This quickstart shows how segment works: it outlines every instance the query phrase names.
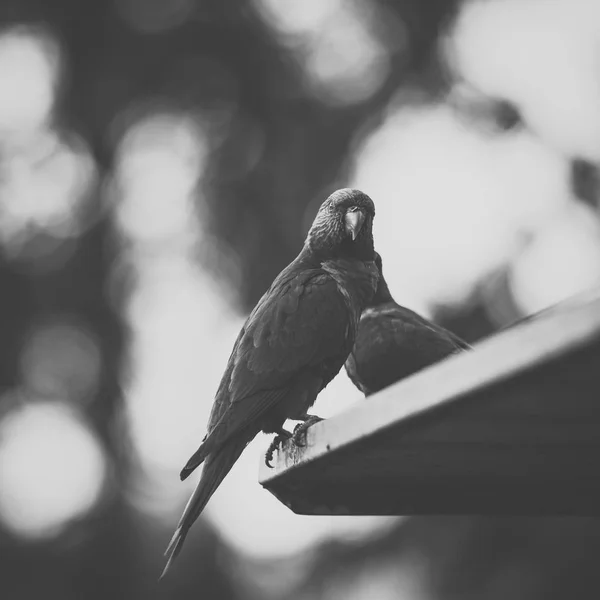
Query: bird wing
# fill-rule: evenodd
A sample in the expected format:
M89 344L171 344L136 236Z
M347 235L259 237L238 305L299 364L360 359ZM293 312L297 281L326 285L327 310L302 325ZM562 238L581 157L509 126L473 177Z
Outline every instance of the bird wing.
M367 309L362 315L356 344L346 362L346 370L353 383L367 396L430 365L451 355L470 348L462 339L444 328L422 317L417 313L392 301L388 303Z
M353 344L355 331L350 325L350 309L335 280L322 269L308 269L281 275L260 301L246 323L235 346L219 391L224 397L217 396L218 409L214 410L205 444L207 453L282 400L302 375L319 370L325 386L340 369Z
M390 314L396 318L398 322L409 328L414 328L421 331L421 335L427 338L434 343L437 341L440 345L446 346L450 344L458 350L467 350L472 349L470 345L460 337L449 330L423 317L414 311L398 304L394 302L394 306L390 310Z
M456 345L458 350L471 350L472 346L467 342L451 331L445 330L450 338Z

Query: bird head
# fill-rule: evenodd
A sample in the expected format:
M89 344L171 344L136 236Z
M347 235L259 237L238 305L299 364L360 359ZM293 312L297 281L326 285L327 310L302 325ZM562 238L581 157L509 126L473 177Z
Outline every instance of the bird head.
M374 203L367 195L357 189L344 188L333 193L323 202L311 227L307 237L306 244L313 253L325 258L334 258L338 257L351 258L362 260L374 260L374 251L372 229L372 224L375 213Z

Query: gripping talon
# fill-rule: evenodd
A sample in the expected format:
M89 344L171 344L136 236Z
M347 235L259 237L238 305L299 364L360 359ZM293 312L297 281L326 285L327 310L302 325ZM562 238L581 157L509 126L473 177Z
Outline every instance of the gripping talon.
M279 445L283 440L280 435L276 435L273 439L266 452L265 457L265 463L267 467L272 469L273 467L272 463L274 455L275 450L277 450Z
M278 450L279 446L286 440L293 436L291 433L284 429L282 429L273 439L267 450L265 454L265 463L268 468L274 468L272 464L271 464L273 459L275 450Z
M308 415L308 418L303 422L295 426L293 435L291 439L294 444L299 447L304 447L306 444L306 433L307 429L316 423L324 419L314 415Z

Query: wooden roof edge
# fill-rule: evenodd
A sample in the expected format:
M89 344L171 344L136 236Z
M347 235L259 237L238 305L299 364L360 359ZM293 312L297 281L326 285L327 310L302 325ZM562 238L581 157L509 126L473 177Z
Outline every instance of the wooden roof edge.
M263 486L288 470L384 430L402 421L437 408L462 397L577 350L600 336L600 288L567 300L512 328L504 330L476 344L473 351L452 356L369 397L352 405L348 410L316 424L307 431L306 446L298 447L288 442L277 452L274 468L270 469L261 461L259 481Z

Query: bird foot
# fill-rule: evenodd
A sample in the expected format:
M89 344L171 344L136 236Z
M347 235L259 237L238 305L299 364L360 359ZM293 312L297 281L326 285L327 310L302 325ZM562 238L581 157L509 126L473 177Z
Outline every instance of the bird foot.
M293 443L297 446L302 447L306 445L306 433L307 429L316 423L324 419L314 415L308 415L305 421L295 426L293 434L291 439Z
M265 454L265 463L268 468L273 468L272 462L273 460L275 450L278 450L280 444L291 437L293 437L291 433L285 430L283 430L274 437Z

